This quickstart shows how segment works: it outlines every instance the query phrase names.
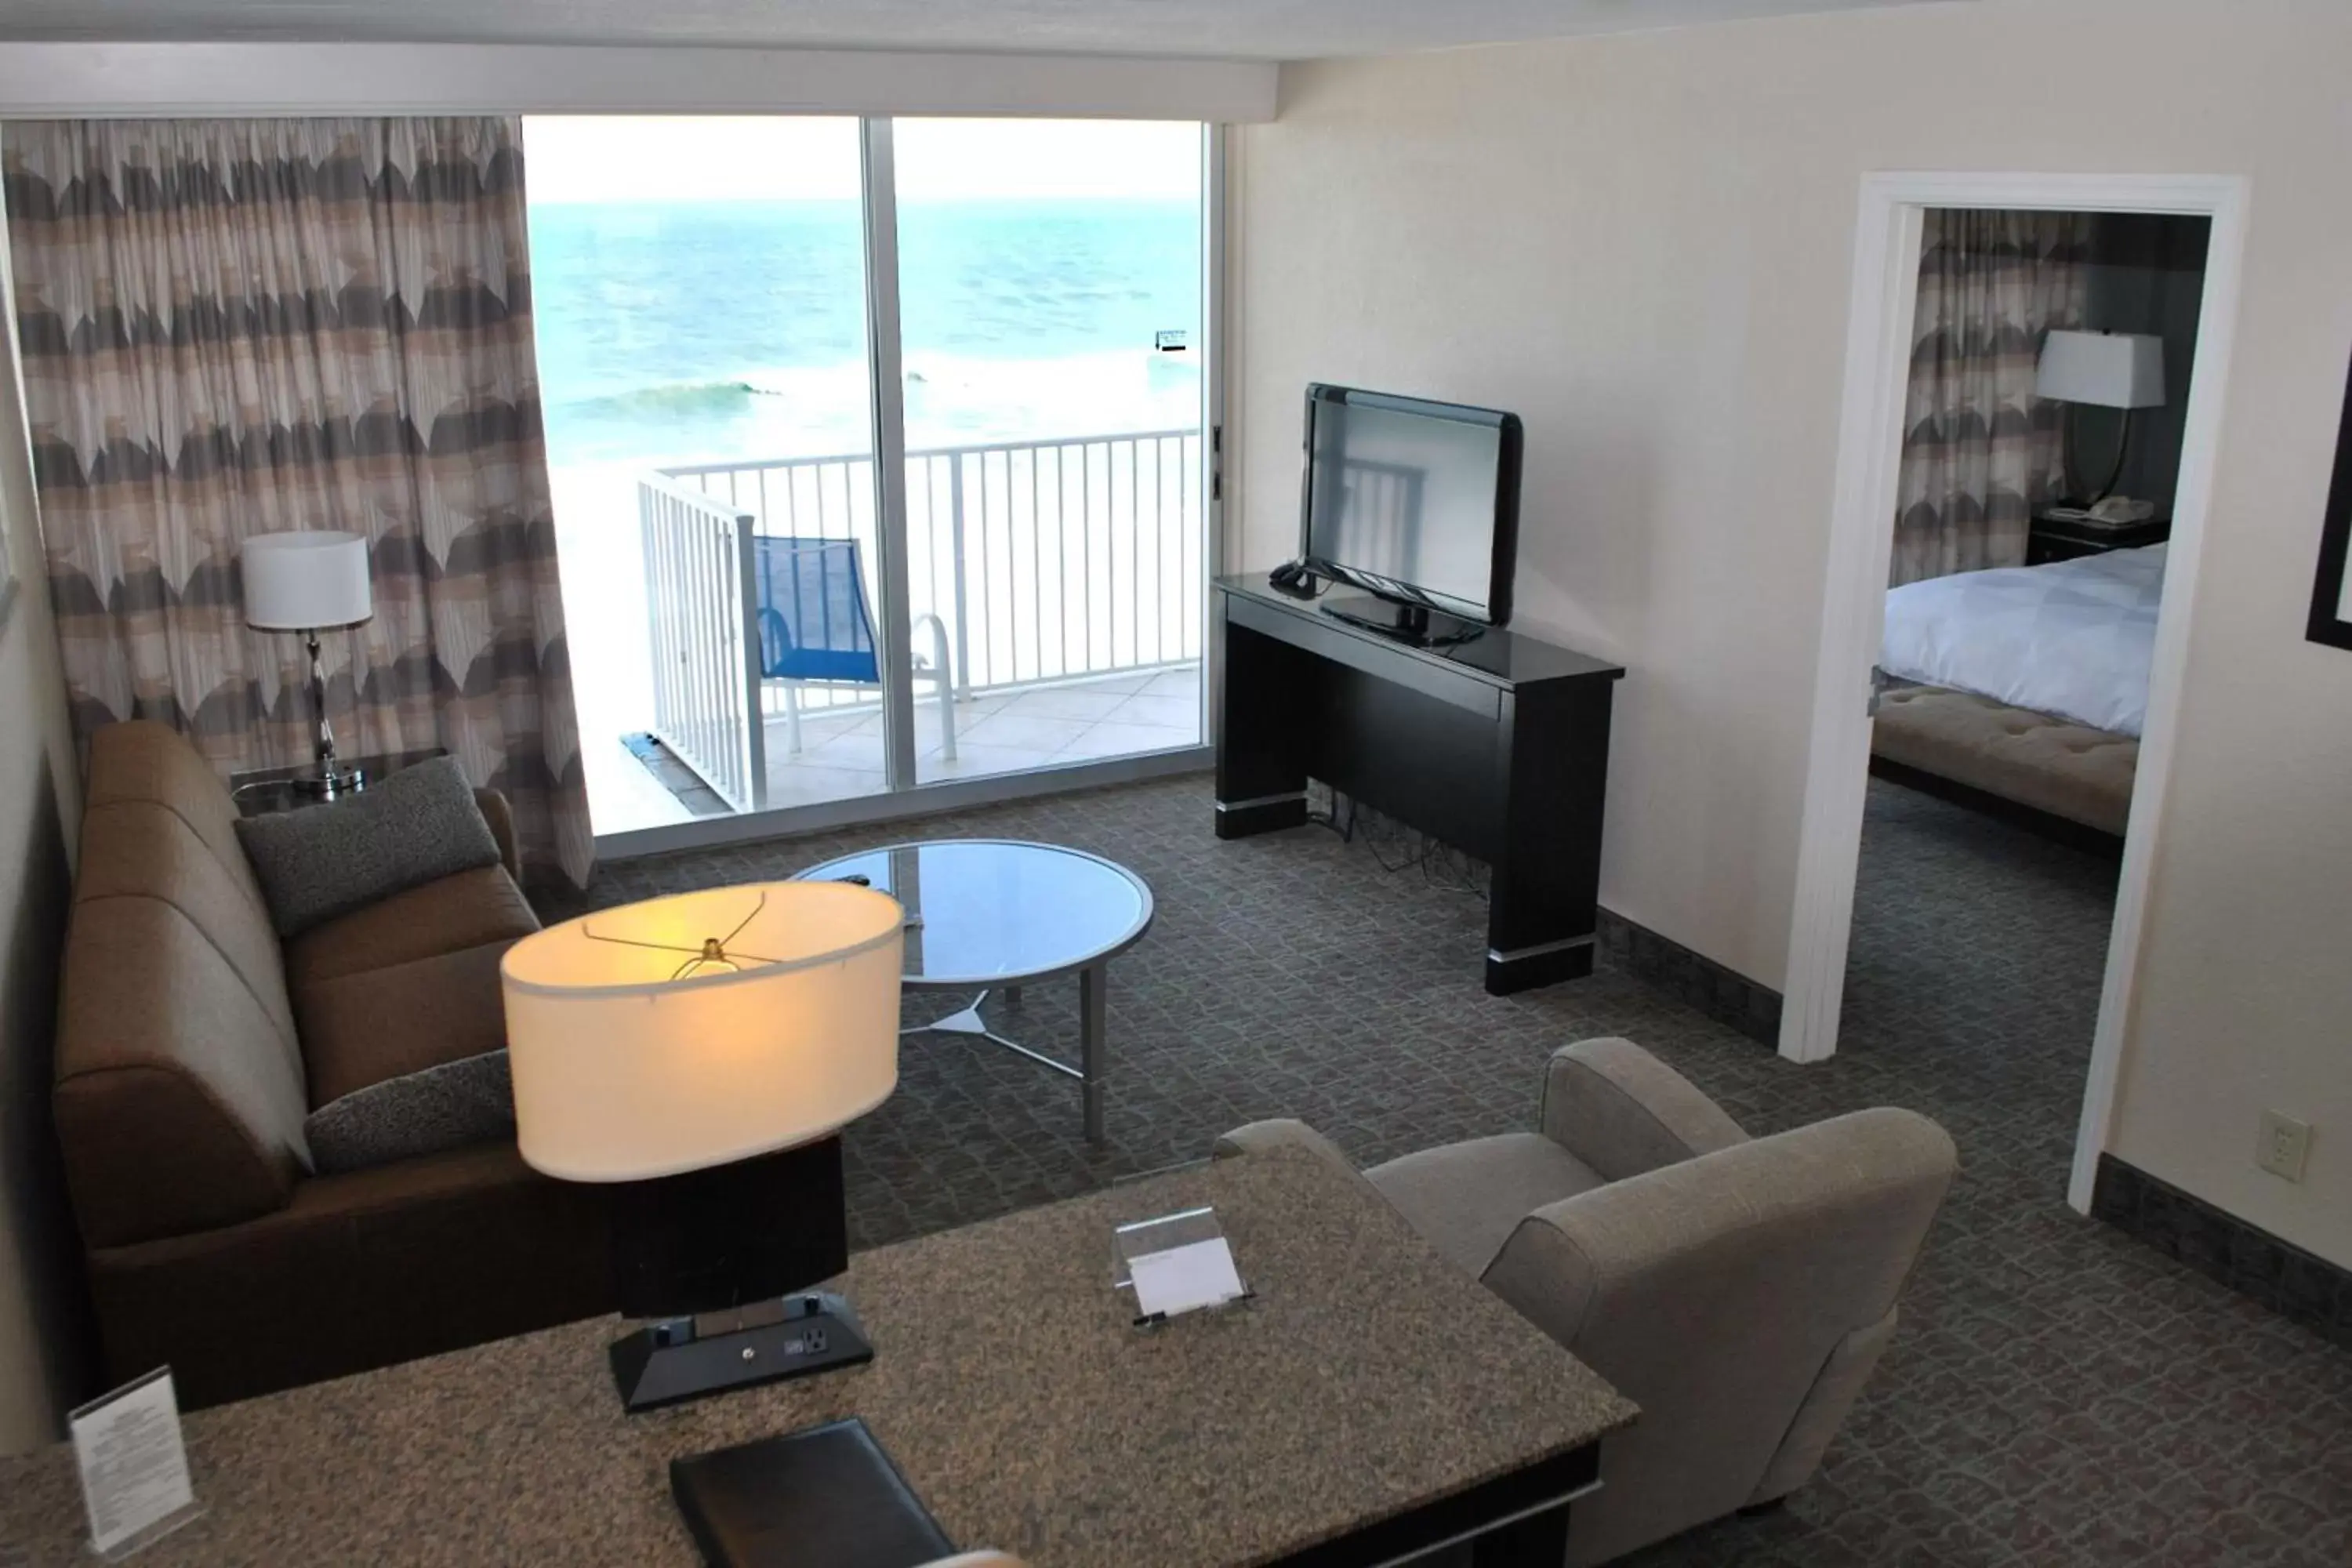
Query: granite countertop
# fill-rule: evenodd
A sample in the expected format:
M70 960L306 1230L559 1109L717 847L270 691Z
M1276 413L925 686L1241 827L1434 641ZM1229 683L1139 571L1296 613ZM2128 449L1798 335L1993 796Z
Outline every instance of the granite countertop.
M1017 1552L1034 1568L1194 1568L1261 1563L1595 1439L1633 1421L1636 1410L1591 1371L1418 1239L1395 1214L1307 1152L1278 1148L857 1255L842 1281L877 1350L872 1364L631 1417L622 1414L604 1352L619 1321L594 1320L192 1415L185 1421L201 1519L138 1555L140 1567L305 1563L662 1564L698 1560L667 1491L668 1459L840 1416L862 1415L954 1541ZM1139 1331L1110 1286L1112 1226L1202 1203L1216 1205L1255 1301ZM89 1551L69 1447L60 1446L0 1464L0 1565L81 1563Z

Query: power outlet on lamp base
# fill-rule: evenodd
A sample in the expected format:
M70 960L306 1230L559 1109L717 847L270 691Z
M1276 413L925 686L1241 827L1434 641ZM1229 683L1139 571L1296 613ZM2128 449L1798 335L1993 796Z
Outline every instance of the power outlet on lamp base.
M2260 1121L2256 1162L2261 1168L2293 1184L2303 1182L2312 1131L2310 1124L2273 1110L2264 1110Z

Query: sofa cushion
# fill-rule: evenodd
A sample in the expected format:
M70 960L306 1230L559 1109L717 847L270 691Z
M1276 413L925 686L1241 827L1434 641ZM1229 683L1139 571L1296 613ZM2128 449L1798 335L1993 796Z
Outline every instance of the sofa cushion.
M296 994L311 1109L321 1107L373 1085L504 1047L506 1039L499 964L509 942L499 942L376 969L360 971L301 988Z
M216 1226L268 1213L286 1202L307 1155L300 1136L306 1104L301 1065L268 1011L208 934L171 901L153 897L118 895L81 900L75 907L63 964L53 1106L58 1140L82 1237L92 1247L117 1246Z
M501 867L465 871L403 892L308 931L287 945L287 968L307 1071L309 1105L315 1109L376 1083L505 1047L504 1013L499 963L508 945L540 928L528 902Z
M489 943L507 944L541 928L521 890L500 867L488 867L465 871L405 890L316 927L285 944L285 964L289 986L296 994L322 983L356 973L391 967Z
M277 931L289 938L403 890L464 870L499 865L499 847L456 761L443 756L404 768L358 795L302 809L238 820L236 830L264 891Z
M1553 1141L1537 1133L1513 1132L1423 1151L1370 1169L1365 1173L1419 1234L1472 1276L1480 1276L1523 1218L1533 1209L1603 1185L1603 1178Z
M194 831L184 815L159 802L119 798L89 808L85 815L75 893L76 903L119 898L152 898L171 905L211 942L277 1027L278 1054L296 1063L296 1028L287 988L281 945L241 855L232 868Z
M84 808L91 811L122 801L143 801L165 806L181 817L259 909L267 909L264 897L235 831L239 814L233 798L214 767L184 735L156 721L137 720L102 725L91 733Z
M234 1223L285 1204L307 1159L299 1126L309 1101L282 959L259 888L236 838L236 805L213 769L190 741L164 724L140 721L101 726L91 734L78 879L63 963L53 1067L53 1102L58 1142L84 1240L92 1246L113 1246Z
M313 1111L303 1124L316 1170L324 1174L358 1170L514 1136L515 1123L510 1071L506 1050L498 1049L388 1079L348 1094Z

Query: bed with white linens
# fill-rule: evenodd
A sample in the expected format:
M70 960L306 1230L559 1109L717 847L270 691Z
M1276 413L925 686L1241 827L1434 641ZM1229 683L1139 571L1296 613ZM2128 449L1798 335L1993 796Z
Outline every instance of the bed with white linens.
M1962 573L1906 584L1888 591L1880 668L1889 681L1874 730L1873 756L1896 772L1925 774L2116 837L2124 830L2147 706L2148 679L2167 548L2160 544L2043 564Z

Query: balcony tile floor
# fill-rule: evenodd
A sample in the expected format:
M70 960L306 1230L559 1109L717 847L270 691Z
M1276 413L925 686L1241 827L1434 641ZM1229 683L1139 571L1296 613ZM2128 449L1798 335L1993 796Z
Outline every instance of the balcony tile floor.
M1203 733L1200 669L1192 665L973 697L956 705L957 755L951 762L942 755L940 704L928 689L918 696L916 714L919 779L925 784L1198 745ZM864 706L839 712L803 711L799 754L790 752L788 722L779 714L767 723L770 804L776 809L884 793L883 722L878 707ZM598 804L623 801L633 827L690 819L690 809L632 759L626 794L608 784ZM608 809L599 809L599 832L620 830Z

